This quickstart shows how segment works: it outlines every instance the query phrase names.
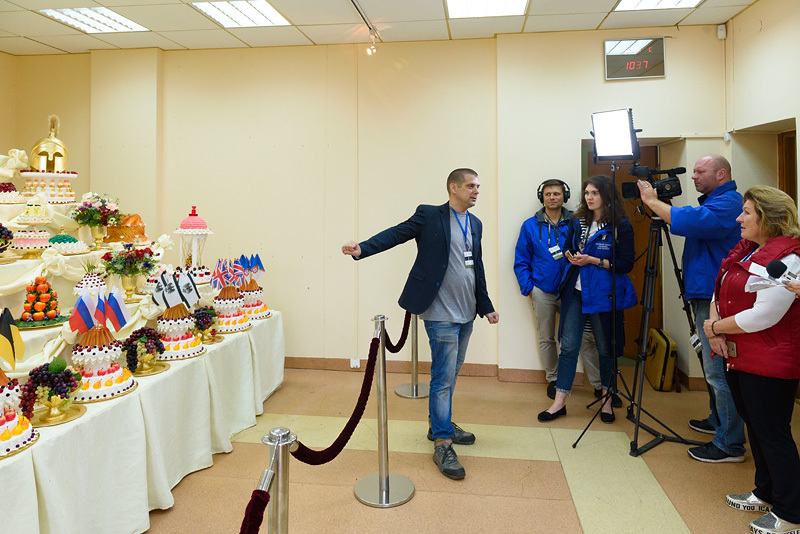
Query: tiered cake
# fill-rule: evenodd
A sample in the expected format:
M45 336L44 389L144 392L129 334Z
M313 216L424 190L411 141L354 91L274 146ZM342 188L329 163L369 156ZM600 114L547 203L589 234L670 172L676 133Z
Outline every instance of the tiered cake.
M234 285L226 285L214 299L213 304L219 319L218 333L230 333L242 331L252 327L247 315L243 314L241 309L244 304L244 299Z
M38 437L29 421L20 411L20 387L16 378L8 383L0 386L0 458L13 453L26 447L35 441ZM0 370L0 375L4 376Z
M89 252L89 247L83 242L73 237L66 234L60 234L50 238L49 243L51 247L61 254L68 255L81 254Z
M112 334L105 326L96 325L83 336L79 344L74 346L72 356L73 363L77 366L82 378L80 389L73 394L72 399L77 402L92 402L106 400L127 393L137 386L131 372L127 367L123 368L116 360L122 356L121 343L115 340Z
M194 320L191 314L184 304L180 303L165 310L164 314L157 319L157 330L161 336L165 351L160 357L161 360L175 360L192 358L203 353L205 349L200 339L191 332L191 328L194 327Z
M260 300L264 289L260 287L253 277L239 289L244 301L242 311L249 319L267 319L271 314L268 307Z

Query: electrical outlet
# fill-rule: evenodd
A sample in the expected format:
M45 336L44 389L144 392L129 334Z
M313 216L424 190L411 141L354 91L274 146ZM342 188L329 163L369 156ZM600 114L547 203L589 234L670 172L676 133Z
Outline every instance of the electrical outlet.
M350 367L353 368L360 368L360 359L356 358L351 358L350 361Z

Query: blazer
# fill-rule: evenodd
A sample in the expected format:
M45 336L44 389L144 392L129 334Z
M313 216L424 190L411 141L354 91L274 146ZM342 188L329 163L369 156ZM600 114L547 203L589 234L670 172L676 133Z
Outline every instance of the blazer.
M361 253L359 260L384 251L415 238L417 245L417 255L398 302L402 308L414 314L421 314L430 307L437 295L447 269L450 251L450 205L446 203L440 206L420 205L409 219L393 227L387 229L360 243ZM482 222L475 216L469 213L469 224L472 235L472 249L476 281L475 285L477 312L481 317L494 311L486 286L481 244Z

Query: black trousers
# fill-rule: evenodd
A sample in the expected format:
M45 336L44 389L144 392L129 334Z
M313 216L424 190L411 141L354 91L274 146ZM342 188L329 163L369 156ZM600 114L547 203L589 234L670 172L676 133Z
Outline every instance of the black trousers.
M737 411L745 422L756 469L754 494L760 499L772 505L774 514L783 520L792 523L800 523L800 456L790 428L795 396L798 386L798 379L785 379L756 375L736 370L726 371L726 376Z

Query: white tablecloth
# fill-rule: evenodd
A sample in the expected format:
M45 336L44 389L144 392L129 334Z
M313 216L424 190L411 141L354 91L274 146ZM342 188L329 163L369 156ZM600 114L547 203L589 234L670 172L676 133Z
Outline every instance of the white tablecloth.
M42 429L39 441L23 452L0 461L0 500L7 510L1 531L33 533L101 532L107 534L144 532L149 526L149 509L170 507L174 502L170 491L186 474L212 465L212 453L231 450L231 435L253 424L264 400L280 386L283 377L284 347L281 312L273 312L271 319L256 321L249 332L226 336L223 342L209 347L205 355L190 360L170 362L171 369L159 375L137 378L139 385L132 393L117 399L88 405L85 416L66 424Z

